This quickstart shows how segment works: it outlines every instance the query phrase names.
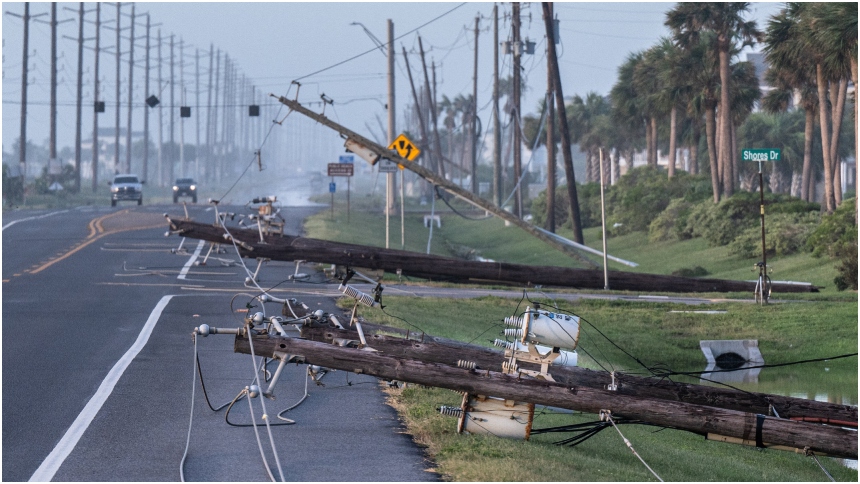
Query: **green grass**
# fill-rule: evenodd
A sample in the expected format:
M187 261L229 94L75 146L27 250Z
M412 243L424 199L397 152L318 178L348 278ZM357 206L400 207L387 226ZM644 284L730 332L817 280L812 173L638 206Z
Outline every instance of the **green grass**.
M698 308L674 304L592 300L560 304L563 309L586 319L579 346L580 365L596 369L610 362L616 369L642 372L641 366L605 340L596 329L648 366L660 365L681 371L702 371L706 363L697 343L702 339L756 339L767 363L776 364L857 352L857 291L837 292L831 283L836 274L833 261L803 254L769 260L773 279L809 282L825 288L820 294L774 294L781 303L764 306L728 301L707 306L728 312L715 315L668 312ZM574 448L552 445L566 434L536 435L528 442L456 433L456 421L435 411L439 405L459 406L461 396L448 390L411 387L389 391L391 404L397 408L415 441L426 447L444 478L456 481L640 481L655 480L611 428ZM680 481L823 481L827 478L810 458L790 453L708 441L692 433L641 426L620 426L639 454L663 479ZM384 296L385 312L363 308L362 315L375 322L487 346L500 332L502 318L523 310L529 302L490 297L462 300ZM516 263L581 267L580 263L498 219L471 221L436 207L442 216L442 229L434 228L431 253L452 256L465 247L476 249L485 258ZM639 233L608 239L608 253L641 264L635 269L611 262L610 269L665 274L684 268L704 267L712 278L751 280L753 261L732 256L724 247L710 247L702 240L647 244L647 234ZM857 404L857 358L851 358L764 370L755 384L738 384L739 388L811 398L825 394L834 403ZM308 220L305 229L309 237L385 247L385 220L380 207L367 200L353 206L349 224L342 210L336 210L333 222L326 210ZM430 207L408 207L422 213L406 213L406 250L425 252L429 230L422 225L421 217ZM539 413L534 424L535 429L595 420L597 416L586 414L563 415ZM825 457L822 462L838 481L857 481L857 472ZM400 248L400 215L390 217L391 248ZM601 249L600 228L585 229L587 245ZM690 294L690 296L752 299L750 294ZM550 295L566 290L543 290Z

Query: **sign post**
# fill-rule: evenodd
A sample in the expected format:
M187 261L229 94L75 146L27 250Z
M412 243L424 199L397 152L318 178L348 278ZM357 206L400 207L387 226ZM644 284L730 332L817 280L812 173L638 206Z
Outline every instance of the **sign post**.
M335 188L334 177L347 177L347 185L348 189L347 194L347 202L348 206L347 219L348 224L350 220L350 179L354 174L353 156L341 156L338 163L329 163L327 166L328 172L328 176L332 177L332 181L330 185L330 189L332 200L332 220L333 218L333 207Z
M767 273L765 236L765 214L763 192L763 177L762 166L764 161L780 161L781 157L781 149L744 149L742 152L742 161L758 161L759 169L760 203L761 230L762 248L762 264L765 275Z
M401 133L387 148L393 150L400 156L410 161L414 161L422 152L405 134ZM404 195L404 178L403 173L404 167L387 160L383 160L379 167L379 173L395 173L398 167L401 171L400 182L401 198L401 249L405 249L405 218ZM386 248L389 248L389 218L390 214L388 208L390 205L389 194L386 190Z

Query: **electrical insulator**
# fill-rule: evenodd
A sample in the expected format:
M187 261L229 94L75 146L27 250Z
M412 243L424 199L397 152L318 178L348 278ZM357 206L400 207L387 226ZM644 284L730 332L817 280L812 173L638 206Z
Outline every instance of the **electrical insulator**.
M522 317L518 316L509 316L504 318L504 323L506 326L513 327L520 327L522 324Z
M373 297L367 294L360 291L349 285L345 285L341 284L338 288L339 291L346 295L355 299L361 303L369 307L377 307L378 303L374 301Z
M503 334L507 337L512 337L518 339L522 338L523 332L522 334L522 329L505 329Z
M458 360L457 362L457 366L461 368L470 370L474 370L477 366L475 362L466 360Z
M500 348L509 349L513 348L513 342L509 342L501 339L496 338L493 343L494 345L495 346Z
M439 406L439 410L442 415L456 417L460 417L461 413L462 413L462 409L458 407L446 406Z

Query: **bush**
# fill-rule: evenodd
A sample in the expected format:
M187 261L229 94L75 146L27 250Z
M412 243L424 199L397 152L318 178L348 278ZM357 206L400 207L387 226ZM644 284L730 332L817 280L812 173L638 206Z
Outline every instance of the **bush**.
M767 218L765 223L766 230L765 247L768 256L784 256L794 254L803 251L806 247L808 238L820 223L820 214L816 212L808 212L803 214L780 213ZM746 229L729 244L729 252L744 258L756 258L761 256L761 225L757 227L751 227Z
M699 204L692 209L687 220L685 231L695 237L703 237L713 246L721 246L728 245L745 231L751 228L759 227L760 213L760 194L751 192L738 192L732 197L717 204L705 203ZM821 210L818 204L805 202L786 195L765 193L766 214L770 215L781 214L802 214Z
M692 235L686 230L687 220L695 204L681 198L672 200L663 212L654 219L649 226L649 242L690 239Z
M566 185L556 186L554 211L556 226L560 227L568 223L569 199ZM531 209L531 213L533 217L533 223L537 226L545 228L547 216L547 193L544 189L532 202Z
M839 290L852 289L856 290L858 286L858 266L857 249L858 231L855 216L855 199L851 199L843 199L843 203L831 214L824 216L821 223L810 236L807 242L807 249L811 250L815 256L827 255L831 258L838 261L837 270L839 275L833 280Z
M620 178L617 184L611 187L607 196L607 229L614 235L647 230L652 221L667 208L673 199L682 198L692 203L710 196L710 189L704 176L694 176L682 171L677 173L672 179L668 178L665 170L648 166L644 166L635 169Z
M21 177L9 177L9 167L4 163L2 166L2 184L3 198L9 203L15 203L23 201L23 195L24 191Z
M693 268L682 268L674 271L670 274L674 276L687 277L701 277L711 274L706 269L700 266L696 266Z

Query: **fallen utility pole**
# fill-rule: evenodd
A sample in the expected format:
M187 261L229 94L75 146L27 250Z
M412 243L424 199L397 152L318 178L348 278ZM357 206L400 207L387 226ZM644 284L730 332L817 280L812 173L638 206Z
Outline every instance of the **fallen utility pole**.
M790 419L823 419L849 426L857 426L857 407L784 396L669 381L617 373L613 376L609 372L592 370L576 366L550 365L549 373L557 383L569 386L577 385L592 388L604 389L614 383L618 394L653 399L666 400L774 416L774 409L779 417ZM362 320L361 324L366 335L367 345L385 355L456 366L459 360L474 362L479 370L502 371L502 363L505 359L504 352L440 337L413 333L413 339L392 336L405 330L370 323ZM314 327L305 325L301 329L301 337L313 341L331 344L336 344L348 341L360 341L358 331L328 327ZM276 351L277 341L271 339L254 348L258 351ZM237 340L236 350L243 353L250 351L246 346L247 340ZM521 362L520 367L528 369L538 369L539 365Z
M469 261L433 255L419 254L407 251L333 242L309 238L282 235L264 235L264 243L256 231L235 228L229 229L243 256L284 261L302 260L376 270L384 270L422 278L467 281L491 281L517 284L545 285L593 289L604 289L604 279L601 271L550 266L535 266L497 262ZM609 271L610 285L616 290L676 292L753 292L756 282L690 278L619 271ZM224 228L192 221L168 219L172 231L176 231L185 237L220 243L226 243ZM773 292L816 292L815 286L807 285L773 283Z
M433 172L417 164L399 156L394 152L356 133L320 114L314 112L304 107L299 102L270 94L293 111L300 113L336 131L349 142L373 153L374 157L370 163L374 164L381 159L387 159L415 173L432 184L436 185L481 209L489 212L519 227L540 240L566 254L593 267L598 267L596 263L586 258L570 247L541 232L535 227L513 214L454 184Z
M272 337L265 335L253 335L255 355L273 357L277 353L303 356L305 363L333 369L356 372L390 380L395 380L449 389L476 395L487 395L505 399L594 413L609 411L613 415L644 421L656 425L702 434L712 439L751 442L762 448L775 446L852 459L857 459L857 432L839 427L827 426L699 405L621 395L617 392L579 386L571 386L528 378L522 378L488 370L472 370L441 364L388 356L375 352L286 337ZM268 339L275 339L275 351L261 351ZM237 334L234 350L239 351L240 341L248 339L243 335Z

